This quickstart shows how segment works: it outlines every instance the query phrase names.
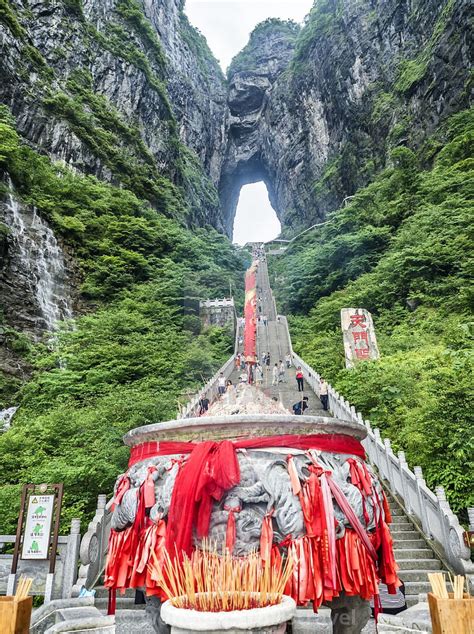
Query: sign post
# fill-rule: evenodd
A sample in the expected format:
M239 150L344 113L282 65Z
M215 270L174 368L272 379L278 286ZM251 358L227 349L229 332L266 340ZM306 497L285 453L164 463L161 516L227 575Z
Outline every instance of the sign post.
M20 513L17 526L16 539L11 571L8 582L7 594L14 594L19 560L49 560L49 572L46 579L45 596L45 602L51 600L54 573L55 569L60 517L63 493L63 484L27 484L23 486Z
M360 308L343 308L341 311L341 326L343 334L345 357L346 368L353 368L359 360L376 360L380 358L372 317L368 310Z

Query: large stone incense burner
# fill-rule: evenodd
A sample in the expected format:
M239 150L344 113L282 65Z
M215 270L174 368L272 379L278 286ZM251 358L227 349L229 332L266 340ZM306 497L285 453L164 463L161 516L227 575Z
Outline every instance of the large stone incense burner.
M259 549L263 560L292 556L297 563L289 592L300 606L312 602L315 608L324 603L331 606L335 632L359 632L368 617L368 601L378 590L377 582L381 577L389 585L398 586L390 536L386 524L387 507L382 489L374 473L364 461L360 442L366 435L365 426L321 416L295 416L251 386L242 386L237 392L237 401L214 407L203 417L164 422L134 429L123 440L131 449L130 468L116 481L116 504L112 521L111 553L107 569L106 584L112 587L145 587L149 593L160 595L142 562L170 547L169 537L182 527L170 525L180 516L176 504L182 504L183 521L190 508L194 509L191 548L203 548L208 541L227 545L237 557ZM212 491L208 521L204 534L200 525L204 506L196 507L194 499L187 503L199 488L195 480L218 481L216 473L229 467L217 461L222 446L229 447L239 475L229 488L208 486L205 490ZM207 452L202 469L186 477L196 454L205 448ZM350 609L354 610L349 630L337 615ZM118 572L117 559L123 558L124 551L130 563L126 571ZM188 497L178 498L177 488L184 484L192 489ZM131 539L138 553L129 552Z

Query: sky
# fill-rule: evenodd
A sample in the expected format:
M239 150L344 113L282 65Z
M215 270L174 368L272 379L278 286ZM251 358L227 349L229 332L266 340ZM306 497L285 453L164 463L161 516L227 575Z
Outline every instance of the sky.
M198 28L206 38L209 46L225 72L233 57L247 44L251 32L257 24L269 17L276 17L282 19L292 19L297 22L301 23L313 4L313 0L186 0L185 11L191 23ZM262 182L244 186L241 190L234 227L234 242L242 244L248 241L271 240L280 233L280 224L269 202L266 186Z
M241 189L240 196L234 223L233 242L242 245L248 242L265 242L274 239L280 232L281 226L275 212L271 206L268 198L268 194L266 186L262 181L257 183L246 185Z

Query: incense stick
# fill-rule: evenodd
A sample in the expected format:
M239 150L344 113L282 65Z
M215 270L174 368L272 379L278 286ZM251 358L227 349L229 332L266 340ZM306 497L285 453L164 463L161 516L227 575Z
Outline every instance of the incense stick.
M177 555L172 558L166 550L161 561L152 552L152 560L149 564L153 576L175 607L211 612L240 610L273 605L281 603L283 593L293 571L294 563L290 556L284 566L272 565L269 561L263 562L259 553L253 552L244 557L234 557L226 548L220 554L215 545L203 542L203 550L197 550L189 557L184 553L180 559Z

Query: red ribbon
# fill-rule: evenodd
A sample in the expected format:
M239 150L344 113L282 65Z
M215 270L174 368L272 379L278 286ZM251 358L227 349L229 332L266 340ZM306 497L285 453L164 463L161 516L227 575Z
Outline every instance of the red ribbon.
M334 453L351 454L365 458L365 452L360 442L352 437L339 434L327 434L293 435L286 435L272 436L257 438L247 438L230 441L235 449L250 449L282 447L305 450L312 449ZM157 456L189 454L198 446L205 443L163 441L151 441L137 445L131 449L131 453L129 461L129 468L137 463Z
M168 517L168 529L166 537L166 547L169 553L181 555L183 551L190 555L192 548L192 534L194 525L199 538L208 535L209 524L213 501L219 501L225 492L240 482L240 473L238 460L232 443L225 441L218 443L210 441L206 441L195 446L188 460L180 470L176 479L172 494Z

